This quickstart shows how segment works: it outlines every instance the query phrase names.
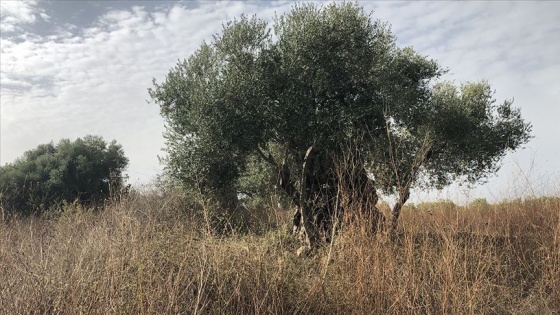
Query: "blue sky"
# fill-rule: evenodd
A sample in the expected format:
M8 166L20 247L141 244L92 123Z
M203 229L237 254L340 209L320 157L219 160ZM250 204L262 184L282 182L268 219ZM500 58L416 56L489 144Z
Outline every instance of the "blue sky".
M221 30L222 24L242 14L256 14L267 20L290 9L293 2L229 2L103 1L12 1L1 0L0 104L0 165L10 162L38 144L95 134L122 144L130 162L128 173L132 184L146 184L162 171L157 156L162 154L164 125L157 106L149 101L147 90L154 78L160 82L178 60L186 58L205 40ZM497 101L513 98L527 120L533 124L534 139L521 150L504 158L502 169L485 184L472 188L453 186L441 192L414 192L412 201L446 198L463 203L480 197L493 201L509 198L560 194L560 39L560 2L503 1L483 2L430 2L362 1L366 11L374 11L373 18L389 22L400 46L413 46L419 53L428 55L450 70L445 78L457 82L487 79L496 91Z

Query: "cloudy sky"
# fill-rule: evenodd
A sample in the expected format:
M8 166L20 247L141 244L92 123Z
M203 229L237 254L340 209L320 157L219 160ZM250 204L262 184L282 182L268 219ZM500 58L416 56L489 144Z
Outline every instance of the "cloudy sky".
M66 138L74 139L89 134L101 135L107 140L115 139L122 144L130 162L128 172L131 183L138 185L149 183L161 170L157 156L162 154L164 125L157 106L150 102L147 90L154 78L160 82L178 60L188 57L202 42L221 30L222 24L242 14L255 14L267 20L290 9L293 2L258 2L74 1L19 1L1 0L0 104L1 108L0 165L10 162L39 144ZM497 101L513 98L527 120L533 124L534 139L522 150L510 155L504 160L502 169L485 184L470 189L455 186L441 192L415 193L413 200L420 201L442 198L465 202L481 197L492 201L509 198L548 194L560 195L560 16L560 1L427 2L365 1L360 3L374 18L389 22L400 46L412 46L419 52L435 59L450 70L446 78L458 82L486 79L494 86Z

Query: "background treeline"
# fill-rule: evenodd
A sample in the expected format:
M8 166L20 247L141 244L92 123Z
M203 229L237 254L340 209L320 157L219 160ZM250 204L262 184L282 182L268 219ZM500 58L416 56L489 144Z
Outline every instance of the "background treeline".
M26 215L47 210L64 202L70 202L91 203L99 201L110 195L111 191L119 191L123 186L124 182L122 172L128 163L121 146L114 141L108 144L101 137L89 135L72 141L63 138L56 145L52 143L40 145L35 149L25 152L23 156L14 162L0 167L0 205L5 216L13 214Z

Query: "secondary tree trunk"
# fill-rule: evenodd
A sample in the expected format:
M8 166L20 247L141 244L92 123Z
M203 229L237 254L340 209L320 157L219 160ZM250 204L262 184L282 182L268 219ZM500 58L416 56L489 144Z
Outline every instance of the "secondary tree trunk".
M392 210L391 227L390 231L392 235L395 235L397 230L398 225L398 221L403 206L406 202L410 196L410 192L411 191L407 190L403 192L399 192L399 197L397 201Z
M313 221L312 207L312 203L310 199L310 195L308 189L313 188L308 186L310 180L310 176L309 171L312 166L313 161L313 157L314 151L313 146L310 146L307 151L303 161L302 170L302 175L300 187L300 199L299 206L300 210L301 218L303 224L304 232L308 246L312 248L316 245L316 236L315 225Z

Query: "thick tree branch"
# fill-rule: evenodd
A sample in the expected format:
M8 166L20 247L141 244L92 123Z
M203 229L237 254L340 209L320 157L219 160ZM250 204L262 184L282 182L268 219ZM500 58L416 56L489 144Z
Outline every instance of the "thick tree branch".
M311 158L314 151L313 146L310 146L307 151L305 155L302 167L302 175L300 189L300 203L301 219L303 222L303 227L304 227L308 245L311 247L315 246L316 242L315 228L314 228L312 220L312 206L309 200L307 183L309 175L309 170L312 159Z
M278 163L277 163L269 152L268 153L267 151L268 155L265 154L260 146L261 145L258 145L256 150L258 155L264 160L277 169L279 168L279 167Z

